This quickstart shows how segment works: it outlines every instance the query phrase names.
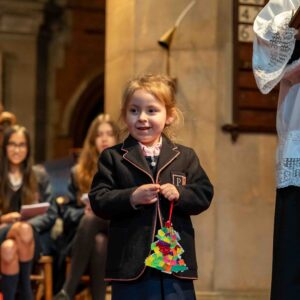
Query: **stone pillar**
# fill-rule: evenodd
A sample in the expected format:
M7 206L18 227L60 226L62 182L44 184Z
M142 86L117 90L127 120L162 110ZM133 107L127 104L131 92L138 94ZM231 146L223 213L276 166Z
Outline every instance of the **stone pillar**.
M2 54L3 66L2 72L3 74L3 102L6 110L12 111L17 117L19 123L27 127L34 142L35 122L35 108L37 77L36 79L37 49L37 37L40 25L43 19L43 8L46 0L41 1L5 0L0 0L0 50Z
M106 1L106 38L105 61L105 111L110 113L115 119L118 119L122 89L125 83L135 72L135 61L136 57L135 40L135 23L136 5L135 0L120 1L116 0Z

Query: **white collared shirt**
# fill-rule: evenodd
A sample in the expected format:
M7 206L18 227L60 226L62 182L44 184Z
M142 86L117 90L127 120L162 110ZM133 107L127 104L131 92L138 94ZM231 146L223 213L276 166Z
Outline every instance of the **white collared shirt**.
M141 148L144 155L147 156L153 157L158 155L159 157L162 144L162 137L160 137L159 142L156 144L152 146L147 146L139 142L138 142Z

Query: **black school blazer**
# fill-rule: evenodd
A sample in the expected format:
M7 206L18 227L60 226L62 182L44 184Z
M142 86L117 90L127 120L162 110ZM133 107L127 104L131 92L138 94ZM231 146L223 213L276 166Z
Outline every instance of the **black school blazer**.
M213 195L213 187L201 166L193 149L184 146L175 144L163 136L162 148L157 167L157 174L154 178L147 162L138 143L133 137L129 136L123 143L103 151L99 160L98 171L93 180L89 196L94 213L102 218L111 220L110 224L106 268L106 280L128 281L137 279L142 275L145 269L144 261L151 251L150 247L155 238L156 230L168 219L170 202L161 196L156 204L142 206L138 209L134 209L130 203L130 196L137 187L144 184L155 183L163 184L172 183L176 185L180 194L179 200L174 206L172 221L174 228L180 235L181 239L180 243L185 251L182 256L187 265L188 270L173 275L185 279L197 279L197 266L195 250L194 233L190 215L196 215L209 208Z

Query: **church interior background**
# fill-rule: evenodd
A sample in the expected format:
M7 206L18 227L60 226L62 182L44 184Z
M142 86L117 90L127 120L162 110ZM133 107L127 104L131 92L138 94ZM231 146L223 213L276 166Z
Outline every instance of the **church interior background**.
M134 75L145 73L167 73L176 79L178 103L185 116L185 123L178 136L178 141L195 149L215 188L215 194L212 206L207 212L193 218L195 232L199 273L199 278L195 283L197 299L210 300L268 300L270 284L275 186L275 158L276 136L274 132L274 107L277 95L271 95L269 100L259 95L251 74L251 23L265 0L106 0L0 0L0 98L5 109L16 114L19 123L25 125L32 134L36 162L54 161L66 158L80 148L90 122L96 114L104 111L111 114L114 119L118 118L122 90L126 81ZM169 30L173 28L178 17L191 2L192 6L177 26L166 48L156 42Z

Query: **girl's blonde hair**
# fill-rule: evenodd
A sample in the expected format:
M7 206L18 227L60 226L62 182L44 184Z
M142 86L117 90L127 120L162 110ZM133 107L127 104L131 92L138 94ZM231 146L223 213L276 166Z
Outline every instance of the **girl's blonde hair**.
M147 74L135 78L129 81L126 86L123 94L121 108L121 112L120 119L124 121L126 118L126 112L128 104L131 98L135 91L139 90L143 90L151 94L159 101L164 104L166 108L167 116L172 116L173 120L168 126L167 123L163 132L168 138L173 139L175 136L175 130L177 126L183 123L183 117L182 113L177 106L176 102L175 93L175 83L173 79L166 75L158 74L157 75L151 74Z
M95 145L95 141L98 135L98 129L100 125L104 123L108 123L112 128L114 136L117 142L119 138L119 130L115 122L113 122L108 114L100 114L94 119L89 128L86 138L85 137L83 148L79 156L77 164L75 170L75 179L78 186L80 195L89 191L92 180L97 170L97 165L99 154Z

